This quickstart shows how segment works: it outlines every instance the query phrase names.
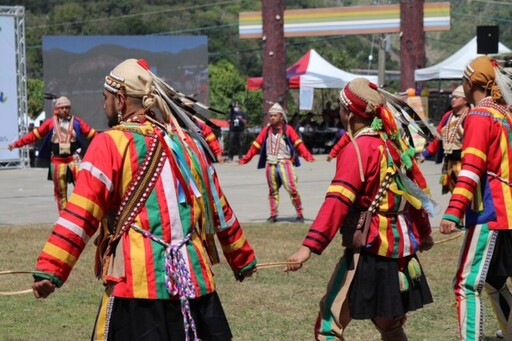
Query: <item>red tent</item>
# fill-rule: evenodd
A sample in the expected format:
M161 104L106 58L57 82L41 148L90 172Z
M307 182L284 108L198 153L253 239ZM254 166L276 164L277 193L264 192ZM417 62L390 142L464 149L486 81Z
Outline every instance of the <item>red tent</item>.
M362 77L368 78L372 82L377 83L378 81L376 76L359 75L350 73L337 68L323 58L313 49L311 49L295 63L287 69L288 88L293 89L297 89L303 86L314 88L342 88L346 83L355 78ZM263 77L256 77L247 79L247 90L258 90L263 88Z
M226 120L222 119L210 118L210 121L216 125L220 128L229 128L229 122Z

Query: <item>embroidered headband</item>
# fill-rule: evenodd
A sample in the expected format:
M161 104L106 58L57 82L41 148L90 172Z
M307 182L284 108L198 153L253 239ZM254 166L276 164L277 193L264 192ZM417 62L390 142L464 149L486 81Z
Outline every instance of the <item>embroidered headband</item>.
M465 100L465 94L462 86L461 85L459 86L452 92L452 96L464 98Z
M473 60L465 69L463 77L472 83L472 84L477 85L482 88L487 92L490 92L491 97L495 101L499 101L503 99L502 94L500 88L496 82L496 70L499 66L496 60L491 58L488 56L480 56Z
M55 103L55 108L68 107L72 106L70 101L67 97L63 96L62 96L58 98L57 99Z
M270 109L269 108L269 113L272 112L276 112L281 113L282 116L285 122L287 122L287 116L284 110L280 104L278 103L274 103Z
M340 92L339 97L341 105L351 112L363 118L371 118L376 116L379 108L383 105L383 99L377 90L377 85L371 83L365 78L356 78L348 83Z
M144 59L127 59L114 68L105 78L104 86L106 90L116 95L123 88L128 96L137 97L143 97L151 94L154 88L153 83L153 77L149 71L149 65Z

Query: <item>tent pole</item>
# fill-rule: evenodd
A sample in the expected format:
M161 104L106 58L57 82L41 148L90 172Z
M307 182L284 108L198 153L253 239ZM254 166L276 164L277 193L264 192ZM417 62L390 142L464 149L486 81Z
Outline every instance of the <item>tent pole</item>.
M322 104L321 106L321 110L320 115L323 112L324 108L324 90L325 89L321 88L321 100Z

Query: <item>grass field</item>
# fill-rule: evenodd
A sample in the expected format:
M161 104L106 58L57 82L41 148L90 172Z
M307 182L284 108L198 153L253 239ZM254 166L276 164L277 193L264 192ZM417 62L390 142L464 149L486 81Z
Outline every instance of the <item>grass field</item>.
M215 267L218 290L229 320L236 341L312 341L313 324L318 310L318 302L323 294L331 273L341 254L340 240L336 238L322 256L313 256L299 272L283 274L282 269L263 269L241 284L235 281L228 266L223 262ZM0 297L0 340L77 340L89 340L102 288L93 275L94 246L90 243L78 262L67 283L46 300L35 300L31 294ZM434 303L419 311L409 314L406 331L411 341L427 340L432 341L457 340L457 323L451 284L462 239L457 239L436 245L430 252L419 254L434 297ZM52 227L48 225L0 227L0 270L32 270L37 256L43 246ZM298 248L309 226L304 224L279 223L246 225L245 230L260 263L266 262L283 261ZM369 321L352 321L345 335L347 340L368 341L379 340L377 333ZM0 276L0 291L25 289L31 286L31 277L27 275L13 276ZM493 336L498 327L486 297L484 296L486 322L485 329L488 341L495 340ZM434 240L442 240L446 238L435 231Z

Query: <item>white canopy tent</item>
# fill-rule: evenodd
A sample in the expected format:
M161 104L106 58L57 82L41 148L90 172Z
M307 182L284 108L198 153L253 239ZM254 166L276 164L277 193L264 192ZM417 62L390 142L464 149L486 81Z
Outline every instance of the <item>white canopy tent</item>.
M310 49L306 54L302 56L299 60L287 69L287 73L288 85L290 89L295 89L303 87L312 88L336 88L341 89L348 82L355 78L364 77L368 79L372 82L377 83L378 77L374 76L354 74L340 69L331 64L321 56L313 49ZM263 82L263 77L256 77L247 79L247 90L262 90Z
M474 59L482 55L477 53L477 38L475 37L458 51L443 61L435 65L425 68L415 70L415 82L437 79L462 79L465 67ZM498 54L512 52L510 49L501 43L499 43L498 50Z
M289 89L299 89L299 108L302 110L311 110L313 105L314 89L334 88L341 89L350 81L355 78L364 77L377 85L378 77L374 76L354 74L340 69L331 64L321 56L312 48L305 54L299 60L287 69L287 77ZM263 88L263 77L255 77L247 79L247 90L259 90Z

